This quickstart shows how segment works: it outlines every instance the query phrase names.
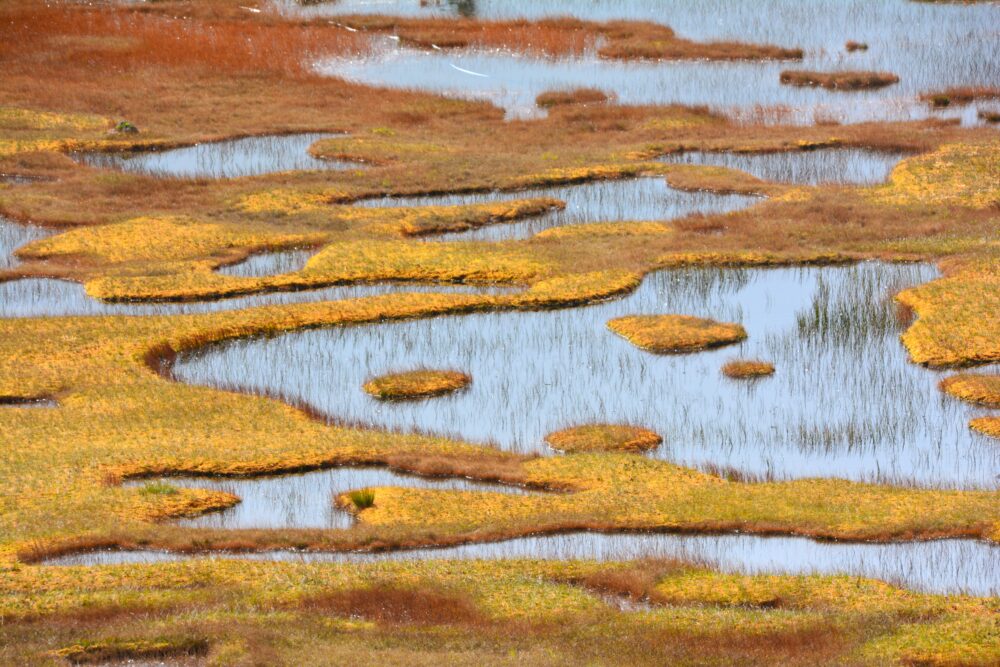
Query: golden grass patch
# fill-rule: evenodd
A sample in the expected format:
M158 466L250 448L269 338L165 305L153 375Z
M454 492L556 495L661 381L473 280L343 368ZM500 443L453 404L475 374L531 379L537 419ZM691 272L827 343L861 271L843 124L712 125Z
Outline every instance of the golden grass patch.
M944 379L940 384L941 389L955 397L968 402L989 407L1000 408L1000 375L986 375L963 373Z
M469 375L457 371L421 369L406 372L392 373L374 378L366 382L363 386L364 391L380 400L412 400L445 395L466 387L471 383L472 379Z
M995 438L1000 438L1000 417L994 416L988 416L974 419L970 421L970 427L975 430L985 435Z
M650 430L635 426L618 424L589 424L556 431L545 436L545 441L554 449L568 453L612 451L641 452L656 448L664 441L660 435Z
M657 353L681 353L698 351L739 342L747 338L746 330L740 324L722 323L710 319L679 315L639 315L617 318L609 321L607 325L610 330L642 349Z
M724 375L733 379L753 379L772 375L775 371L774 365L769 362L757 360L732 360L723 365L721 370Z

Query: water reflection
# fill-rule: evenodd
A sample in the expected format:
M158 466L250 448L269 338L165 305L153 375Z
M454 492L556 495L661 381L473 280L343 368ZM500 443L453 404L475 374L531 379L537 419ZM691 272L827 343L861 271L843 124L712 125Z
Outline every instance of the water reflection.
M809 53L800 67L811 70L852 69L887 69L900 75L901 83L882 89L847 93L781 85L778 76L788 63L772 62L715 62L693 61L669 62L625 62L604 60L593 54L570 58L542 58L495 51L425 51L404 46L391 39L378 40L370 53L359 57L335 57L316 64L319 72L370 85L422 90L465 99L485 100L505 109L508 119L537 117L545 114L535 106L535 98L544 91L588 87L611 93L624 105L659 104L704 105L741 121L806 124L821 122L855 122L922 119L932 115L959 118L966 124L981 124L974 106L934 111L917 95L953 85L988 85L1000 79L1000 49L992 39L993 60L973 64L967 77L923 58L923 68L899 73L890 65L872 61L872 51L852 55L848 64L840 54Z
M248 339L182 357L174 370L181 381L279 396L306 403L331 417L384 429L444 434L520 452L546 452L544 434L586 422L635 423L664 435L665 443L651 454L688 466L732 467L758 476L781 479L818 476L939 486L995 488L1000 470L1000 448L968 428L968 419L986 412L946 397L936 388L940 375L910 363L898 337L901 330L891 293L936 276L932 266L869 263L850 267L759 269L686 269L655 273L630 297L583 308L550 312L490 313L294 333L271 339ZM605 329L607 319L636 313L681 313L743 323L751 337L742 345L691 355L659 356L643 352ZM366 378L416 367L457 368L477 379L465 392L431 401L397 404L378 402L360 389ZM765 359L777 366L775 376L753 383L734 382L720 375L720 366L734 357Z
M493 225L465 232L425 237L426 240L479 240L496 241L526 238L555 226L628 221L669 220L696 213L722 213L742 209L758 202L761 198L738 195L720 195L702 192L685 192L669 187L663 177L642 178L611 181L599 181L576 185L532 189L513 192L495 192L468 194L407 197L389 197L359 202L359 206L382 207L456 206L534 198L556 198L566 203L565 209L553 211L538 217L514 223Z
M308 153L308 148L317 141L339 135L324 133L304 133L300 134L260 136L206 143L168 150L127 153L76 153L71 156L80 162L96 167L163 177L232 178L295 170L339 170L360 168L360 164L337 160L317 159Z
M906 156L902 153L873 151L858 149L824 150L759 154L702 152L698 151L673 154L659 158L666 163L718 166L744 171L764 180L808 185L839 184L873 185L885 182L895 166Z
M257 253L238 263L222 267L216 270L220 274L237 277L262 277L287 274L300 271L316 251L312 249L294 249L285 251Z
M373 554L339 553L268 552L257 554L218 554L210 557L309 562L371 562L389 560L527 559L620 561L645 558L676 558L709 564L726 572L790 574L844 574L879 579L915 590L934 593L964 593L991 597L1000 594L1000 548L982 542L955 540L897 544L856 544L817 542L802 538L767 538L743 535L699 536L660 534L616 534L574 533L437 549L424 549ZM149 563L188 560L191 556L154 551L100 551L61 557L47 561L47 565L104 565L124 563Z
M460 478L432 478L401 474L382 468L357 468L348 467L323 470L302 474L265 477L224 479L199 477L171 477L156 481L179 487L216 489L236 495L243 501L230 509L179 521L180 525L229 529L252 528L350 528L354 522L352 514L333 505L336 496L351 490L389 486L469 491L486 491L519 494L526 492L519 487L483 483ZM125 485L142 488L150 480L135 480Z
M517 292L516 288L466 285L444 285L382 284L341 286L302 291L265 293L213 301L166 303L111 303L98 300L87 295L83 286L76 283L51 279L24 279L0 283L0 318L114 315L177 315L216 312L271 305L310 303L367 297L399 292L504 293Z

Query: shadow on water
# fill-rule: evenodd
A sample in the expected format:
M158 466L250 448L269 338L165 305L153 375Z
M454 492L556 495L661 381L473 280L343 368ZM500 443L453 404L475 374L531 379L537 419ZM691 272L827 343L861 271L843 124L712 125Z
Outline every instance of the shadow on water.
M229 529L304 528L350 528L354 523L353 515L335 506L334 501L337 495L353 490L388 486L469 491L486 491L517 494L528 493L520 487L479 482L460 478L434 478L401 474L382 468L364 468L342 467L301 474L246 478L170 477L155 481L177 487L217 489L239 496L243 501L229 509L179 521L180 525ZM124 485L141 488L150 484L150 480L134 480Z
M526 238L551 227L606 222L668 220L682 217L695 213L713 214L739 210L758 202L761 198L738 195L722 195L700 192L685 192L669 187L662 176L610 181L600 181L576 185L503 192L406 197L390 197L361 201L356 205L370 207L456 206L531 198L556 198L566 203L565 209L551 212L538 217L514 223L493 225L466 232L425 237L428 241L478 240L494 241Z
M682 269L654 273L629 297L582 308L547 312L502 312L385 323L376 326L304 331L268 339L245 339L183 356L173 368L178 380L272 396L308 405L332 418L380 429L444 434L520 452L548 452L543 435L573 425L595 422L626 422L650 428L664 436L665 443L651 454L684 465L731 469L762 478L830 477L948 487L995 488L1000 470L1000 449L968 428L969 418L986 413L943 395L936 386L940 375L910 363L898 337L902 329L891 295L904 287L928 281L937 275L930 265L867 263L848 267L759 269ZM606 329L607 319L638 313L681 313L743 323L750 338L740 345L696 354L659 356L639 350ZM417 367L455 368L474 376L475 382L460 394L415 403L385 404L360 389L367 378ZM723 377L719 367L732 358L759 358L775 363L775 376L748 384Z
M210 178L231 178L297 170L342 170L363 168L359 163L314 158L307 149L318 140L344 135L324 133L304 133L300 134L259 136L205 143L159 151L154 150L129 153L114 153L96 152L71 154L77 161L96 167L163 177Z
M757 537L745 535L699 536L662 534L618 534L572 533L435 549L422 549L369 554L359 553L268 552L253 554L216 554L202 557L313 562L373 562L391 560L523 559L620 561L647 558L677 558L707 564L728 572L790 574L844 574L879 579L915 590L936 593L964 593L987 596L1000 595L1000 549L982 542L957 540L894 544L855 544L818 542L802 538ZM190 559L192 556L154 551L99 551L60 557L46 561L46 565L105 565L109 564L171 562Z

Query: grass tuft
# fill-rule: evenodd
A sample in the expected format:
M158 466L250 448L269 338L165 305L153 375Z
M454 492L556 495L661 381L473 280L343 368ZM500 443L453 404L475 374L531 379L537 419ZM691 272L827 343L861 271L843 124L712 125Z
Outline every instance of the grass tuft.
M375 493L373 489L361 489L349 492L348 497L355 507L356 509L361 510L373 507L375 502Z

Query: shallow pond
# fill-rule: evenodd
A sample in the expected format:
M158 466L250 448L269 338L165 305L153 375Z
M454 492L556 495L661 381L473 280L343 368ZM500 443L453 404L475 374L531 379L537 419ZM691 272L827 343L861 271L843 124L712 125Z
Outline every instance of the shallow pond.
M898 338L902 329L891 294L905 287L932 279L937 274L931 266L869 263L846 267L758 269L692 269L665 271L648 276L634 295L588 307L548 312L491 313L298 332L268 339L245 339L182 356L173 370L180 381L274 396L305 403L331 418L381 429L443 434L519 452L546 452L545 433L588 422L626 422L650 428L663 435L665 443L651 454L686 466L731 468L762 478L831 477L949 487L995 488L1000 470L1000 448L968 428L968 419L985 412L945 396L936 386L942 375L911 364ZM743 323L750 338L740 345L695 354L659 356L642 351L607 330L605 323L616 316L647 313L679 313ZM371 377L420 367L453 368L472 375L472 386L457 394L419 402L385 403L373 399L360 388ZM776 365L775 376L747 383L722 377L719 367L732 358L760 358Z
M900 83L877 90L846 92L781 85L778 74L785 69L831 70L887 68L872 55L812 53L802 62L717 62L695 61L650 62L605 60L592 53L578 57L546 58L483 50L427 51L404 46L389 38L375 39L373 49L363 56L330 58L316 64L318 72L369 85L421 90L460 98L488 101L504 109L509 120L544 116L544 112L534 102L541 92L586 87L600 89L624 105L677 104L708 107L740 121L795 124L836 123L921 119L932 116L960 118L964 124L979 124L976 105L936 111L917 97L921 94L960 84L994 85L1000 78L1000 47L989 46L993 60L970 63L968 76L922 58L922 69L905 68Z
M341 170L362 168L358 163L335 160L317 159L308 153L308 148L317 141L341 135L325 133L302 133L298 134L257 136L214 142L209 142L173 149L120 153L96 152L72 154L73 158L90 166L162 177L199 178L231 178L297 170Z
M353 514L334 506L334 500L337 495L353 490L375 487L393 486L466 491L485 491L520 494L527 491L515 486L483 483L460 478L435 478L401 474L382 468L365 468L343 467L300 474L249 478L170 477L155 481L179 487L216 489L239 496L243 501L229 509L179 521L179 525L231 529L254 528L350 528L354 523ZM125 485L142 488L151 480L135 480Z
M220 554L211 557L314 562L368 562L384 560L467 559L569 559L615 561L648 558L677 558L705 563L726 571L748 573L805 574L845 574L880 579L915 590L938 593L1000 594L1000 548L981 542L958 540L883 545L818 542L802 538L757 537L745 535L699 536L662 534L619 534L573 533L436 549L423 549L372 554L341 553L268 552L256 554ZM149 563L185 560L192 556L153 551L99 551L62 557L46 561L47 565L100 565L124 563Z
M496 224L465 232L423 237L427 240L478 240L495 241L527 238L551 227L606 222L668 220L682 217L695 213L712 214L739 210L762 200L758 197L735 195L720 195L702 192L685 192L669 187L662 176L608 181L599 181L577 185L531 189L518 191L408 197L390 197L360 201L357 205L371 207L454 206L532 198L556 198L566 203L565 209L550 212L538 217L512 223Z
M915 93L962 85L995 85L1000 79L1000 44L995 26L1000 25L1000 3L935 3L906 0L843 0L836 2L789 0L617 0L574 2L559 0L471 0L427 2L416 0L341 0L304 6L284 0L277 0L278 8L311 15L370 13L424 16L463 15L485 19L538 18L562 15L597 21L621 19L650 21L669 25L679 36L700 41L731 40L805 48L803 63L730 65L702 63L612 67L586 60L577 63L545 65L536 61L451 54L421 59L408 68L391 49L366 64L357 63L333 67L354 78L496 99L515 116L534 113L533 96L545 89L584 85L617 92L624 103L671 102L714 105L739 117L755 117L754 105L806 104L792 116L797 122L812 122L814 114L850 121L868 118L905 118L931 115L927 106L911 100ZM839 97L837 93L781 91L776 74L785 67L825 70L888 70L901 77L901 83L882 92ZM947 113L976 123L974 105ZM844 44L850 40L868 44L868 51L845 52ZM492 81L461 74L451 64L492 77ZM398 72L405 69L412 81Z

